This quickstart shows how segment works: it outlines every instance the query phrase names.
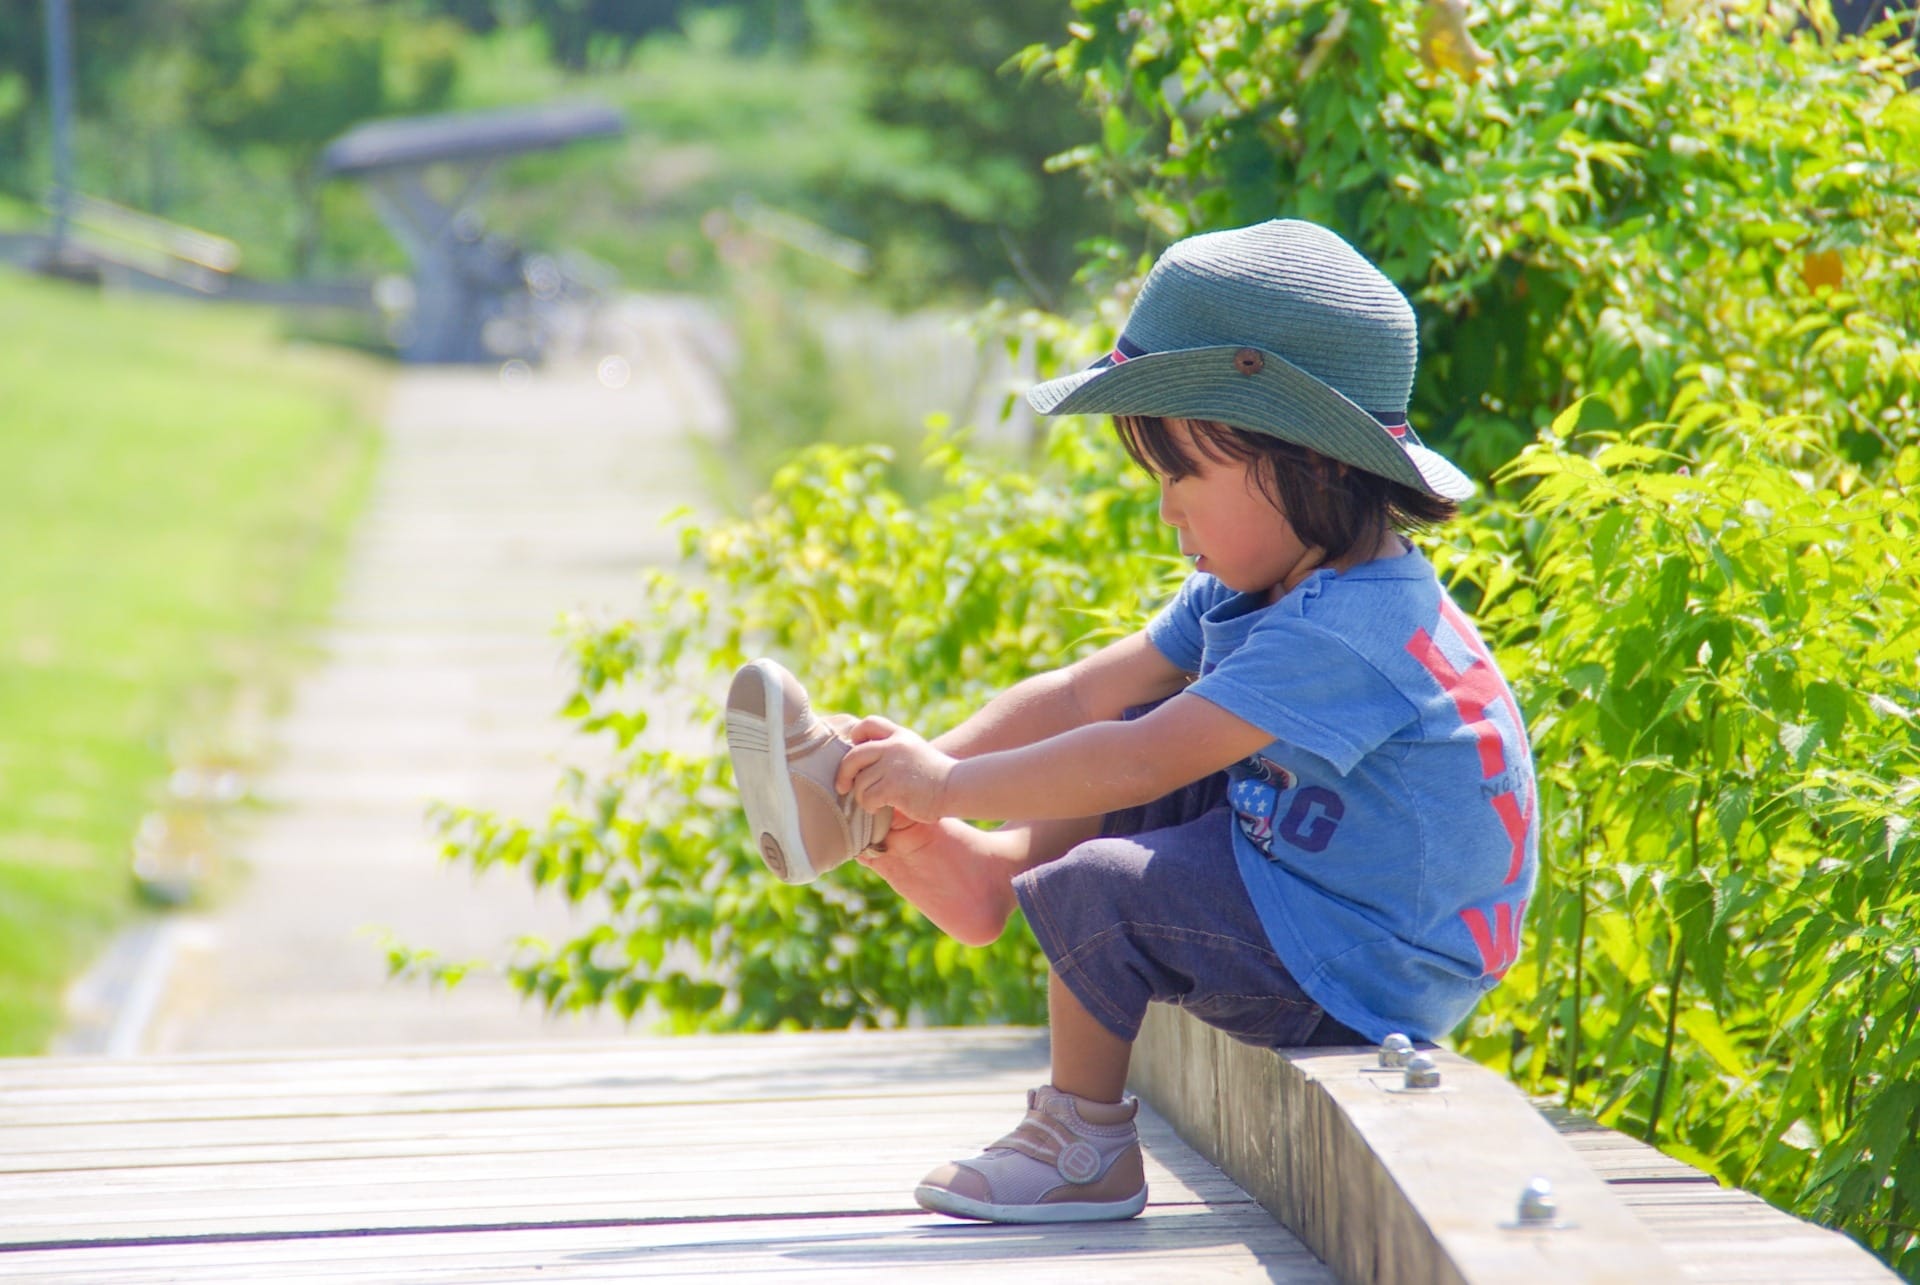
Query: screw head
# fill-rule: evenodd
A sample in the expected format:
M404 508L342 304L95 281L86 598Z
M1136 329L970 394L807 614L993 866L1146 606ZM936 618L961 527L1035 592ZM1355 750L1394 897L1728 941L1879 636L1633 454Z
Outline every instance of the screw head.
M1416 1053L1405 1063L1404 1076L1404 1086L1409 1089L1420 1088L1437 1088L1441 1082L1441 1076L1437 1065L1432 1057L1425 1053Z
M1524 1225L1541 1225L1555 1223L1558 1218L1557 1204L1550 1180L1544 1177L1534 1177L1524 1188L1518 1201L1517 1220Z
M1405 1034L1393 1033L1385 1037L1380 1046L1378 1056L1379 1065L1384 1068L1404 1068L1413 1054L1413 1043Z

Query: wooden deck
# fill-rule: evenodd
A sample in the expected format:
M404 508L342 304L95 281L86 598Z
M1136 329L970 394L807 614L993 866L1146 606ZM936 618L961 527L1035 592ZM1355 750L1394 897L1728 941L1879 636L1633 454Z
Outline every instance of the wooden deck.
M1330 1273L1252 1199L1181 1142L1158 1116L1142 1113L1152 1202L1143 1217L1123 1224L1020 1228L967 1224L923 1213L909 1199L913 1183L937 1162L971 1153L1016 1123L1023 1091L1045 1078L1045 1037L1027 1030L730 1037L399 1053L0 1061L0 1280L106 1283L372 1280L454 1282L897 1277L979 1280L1006 1269L1030 1279L1331 1281Z

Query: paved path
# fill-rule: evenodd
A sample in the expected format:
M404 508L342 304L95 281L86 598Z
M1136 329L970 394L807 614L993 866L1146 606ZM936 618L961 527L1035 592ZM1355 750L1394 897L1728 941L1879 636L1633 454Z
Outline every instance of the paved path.
M115 1027L95 1052L223 1051L617 1034L617 1022L548 1021L491 977L474 977L450 994L387 980L377 930L454 959L500 955L521 932L562 933L567 915L558 900L537 902L516 872L472 873L439 863L423 810L434 799L537 817L551 804L560 762L595 752L555 717L569 687L554 626L565 609L621 610L634 601L642 566L672 561L678 546L662 516L703 499L692 435L720 432L725 411L690 347L689 315L668 304L633 304L611 340L629 350L631 378L608 388L592 359L508 381L491 369L420 368L398 376L388 413L386 449L369 507L356 532L336 618L278 730L276 764L254 789L270 808L241 844L248 873L240 889L203 917L174 917L135 941L133 980L120 988Z

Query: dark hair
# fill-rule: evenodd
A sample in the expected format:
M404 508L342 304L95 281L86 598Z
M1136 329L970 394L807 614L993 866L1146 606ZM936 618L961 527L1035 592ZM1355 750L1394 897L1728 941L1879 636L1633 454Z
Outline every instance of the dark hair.
M1322 549L1328 562L1341 558L1367 538L1389 529L1404 531L1445 523L1458 514L1454 502L1338 461L1312 450L1267 434L1238 429L1212 420L1184 419L1200 452L1217 462L1246 462L1265 496L1283 515L1304 544ZM1198 471L1199 463L1169 429L1167 418L1148 416L1114 416L1115 429L1130 458L1150 472L1173 481Z

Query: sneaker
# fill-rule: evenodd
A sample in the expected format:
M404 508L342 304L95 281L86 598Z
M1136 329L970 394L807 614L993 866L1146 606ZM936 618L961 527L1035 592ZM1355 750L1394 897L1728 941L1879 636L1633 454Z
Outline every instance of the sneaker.
M1010 1223L1038 1223L1124 1219L1140 1214L1148 1198L1135 1120L1139 1101L1129 1095L1120 1106L1103 1108L1120 1116L1116 1123L1096 1124L1083 1118L1081 1100L1047 1085L1028 1092L1028 1114L1015 1130L973 1159L943 1165L928 1175L913 1193L921 1208L958 1217Z
M751 831L767 867L781 880L796 884L809 882L883 840L891 827L891 809L869 814L833 787L838 766L853 744L812 713L808 696L796 677L774 661L759 658L737 670L728 695L724 720L729 751Z

